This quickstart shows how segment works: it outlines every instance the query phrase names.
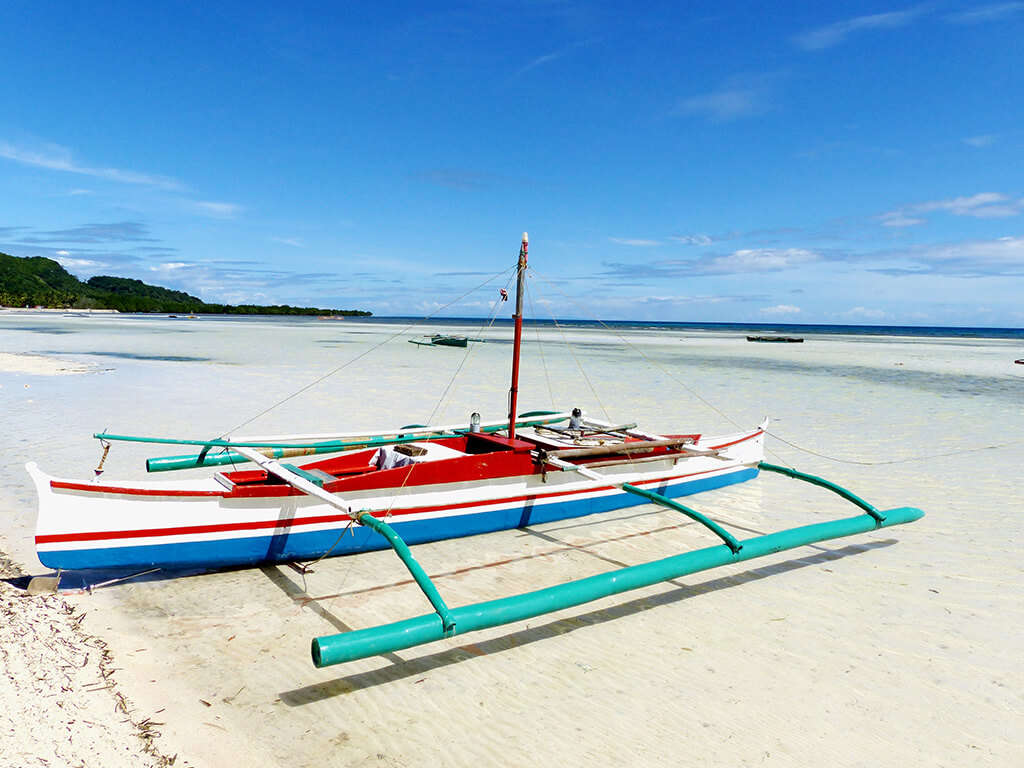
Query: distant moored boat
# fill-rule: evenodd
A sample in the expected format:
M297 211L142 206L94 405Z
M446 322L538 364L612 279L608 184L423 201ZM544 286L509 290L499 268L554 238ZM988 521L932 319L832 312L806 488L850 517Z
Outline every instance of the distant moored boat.
M788 343L801 343L805 340L800 337L778 336L747 336L746 339L750 342L765 342Z
M433 346L467 347L469 339L464 336L437 334L427 337L430 341L425 341L410 339L411 343L422 345Z

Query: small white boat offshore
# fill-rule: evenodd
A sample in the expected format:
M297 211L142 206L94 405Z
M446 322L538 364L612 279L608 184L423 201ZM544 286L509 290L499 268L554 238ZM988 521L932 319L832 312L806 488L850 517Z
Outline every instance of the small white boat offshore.
M301 562L392 547L410 570L435 612L403 622L313 640L313 661L320 666L404 648L459 633L515 621L705 569L819 541L919 519L923 512L910 508L881 511L829 481L763 462L766 422L744 431L712 436L684 430L667 434L591 418L581 411L517 413L524 277L529 243L524 232L519 256L511 385L508 418L483 423L475 412L461 425L397 427L374 432L223 438L202 440L96 434L102 442L127 441L193 446L199 453L150 459L146 467L152 472L211 467L207 478L121 482L50 477L33 462L26 465L40 496L35 544L41 564L59 571L99 569L187 569ZM450 610L408 549L408 545L517 528L652 502L679 511L707 528L720 541L716 546L501 600ZM861 507L865 514L740 541L707 516L678 502L678 498L754 479L765 468L833 490ZM331 455L294 464L286 460L313 454Z

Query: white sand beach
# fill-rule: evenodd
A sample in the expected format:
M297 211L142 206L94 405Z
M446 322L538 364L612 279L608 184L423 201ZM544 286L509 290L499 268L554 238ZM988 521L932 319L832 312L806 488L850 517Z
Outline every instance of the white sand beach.
M472 410L500 419L507 392L509 330L444 326L444 330L490 339L465 350L417 347L406 340L438 328L307 321L28 316L0 319L0 429L7 449L0 494L0 613L0 655L9 684L0 688L0 766L68 765L123 766L532 766L553 764L682 766L1012 766L1024 761L1024 583L1021 562L1024 447L1024 370L1020 340L806 335L804 344L750 344L739 333L666 330L527 329L520 409L580 406L600 417L670 432L724 432L772 417L769 459L833 479L882 508L913 505L927 512L917 523L804 548L696 575L543 617L345 665L316 670L308 656L311 638L424 613L430 608L392 552L323 560L306 575L286 566L228 570L172 579L147 577L87 590L68 573L57 595L27 595L24 577L50 575L33 553L35 495L22 464L30 459L55 476L89 477L101 456L93 432L201 437L463 421ZM709 545L708 532L667 510L647 505L599 516L415 547L415 554L452 606L487 600ZM753 482L690 497L687 502L742 537L855 514L857 509L821 489L764 472ZM144 477L143 457L161 452L118 443L104 463L109 478ZM248 425L246 421L337 367L341 371ZM78 375L45 375L70 363Z

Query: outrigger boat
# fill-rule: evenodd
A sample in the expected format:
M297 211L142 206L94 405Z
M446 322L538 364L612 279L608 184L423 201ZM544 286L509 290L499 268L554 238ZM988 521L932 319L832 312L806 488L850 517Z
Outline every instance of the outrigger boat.
M459 347L464 348L468 346L469 339L464 336L441 334L434 334L425 338L429 340L411 339L408 341L414 344L426 346L438 346Z
M467 425L401 427L380 432L192 440L95 434L104 443L127 441L195 446L200 453L149 459L149 472L230 465L206 478L171 481L80 481L50 477L33 462L26 465L40 496L35 548L42 564L58 571L82 569L205 568L307 561L392 547L408 568L435 612L399 623L313 639L313 663L322 666L396 650L473 630L512 622L705 569L816 542L916 520L924 513L911 507L880 511L834 483L763 461L766 423L740 433L712 436L693 433L659 434L632 424L612 424L586 416L582 411L517 413L523 292L529 240L524 232L519 258L508 419L484 423L475 412ZM651 502L673 509L702 524L723 542L719 545L502 600L449 609L407 545L497 531L608 511ZM866 514L740 541L711 519L674 499L752 479L764 468L831 489L863 508ZM297 465L281 460L320 453L334 455ZM257 468L239 470L234 464L253 462Z

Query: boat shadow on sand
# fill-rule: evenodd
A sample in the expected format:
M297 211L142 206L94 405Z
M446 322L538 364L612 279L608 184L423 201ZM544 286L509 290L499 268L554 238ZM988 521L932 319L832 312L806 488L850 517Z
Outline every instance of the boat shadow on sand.
M894 545L898 539L885 539L848 545L833 549L816 546L817 552L754 568L691 585L677 579L666 582L677 587L667 592L632 599L619 604L556 620L478 642L465 643L457 647L413 659L404 659L396 653L380 654L392 662L389 666L345 676L279 693L279 699L289 707L302 706L356 691L394 682L473 659L506 651L521 646L557 637L579 629L598 625L709 593L740 586L811 566L815 566ZM268 578L293 598L302 599L306 594L274 565L263 569ZM348 631L352 628L313 599L307 605L340 631Z

